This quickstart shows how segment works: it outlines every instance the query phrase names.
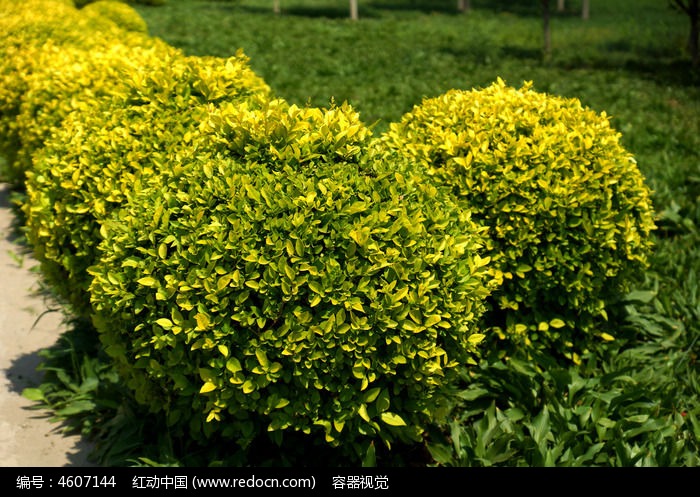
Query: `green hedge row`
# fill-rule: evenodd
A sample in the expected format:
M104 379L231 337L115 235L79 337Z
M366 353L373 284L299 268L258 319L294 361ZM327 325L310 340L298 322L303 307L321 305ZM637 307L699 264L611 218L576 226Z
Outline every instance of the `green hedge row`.
M454 92L422 102L384 134L376 137L348 104L300 108L275 97L240 52L230 58L190 57L148 36L146 26L128 5L97 1L79 9L64 0L30 0L21 4L0 0L7 15L0 18L0 144L8 162L2 178L25 192L26 233L48 284L75 314L92 320L108 355L137 400L166 419L172 430L204 444L213 439L236 440L243 448L265 435L282 444L284 433L300 433L358 460L372 443L420 442L429 425L444 418L464 369L486 355L540 349L574 359L593 340L613 339L596 325L646 263L653 226L649 193L632 157L622 148L606 117L583 108L579 102L508 87L501 80L486 89Z

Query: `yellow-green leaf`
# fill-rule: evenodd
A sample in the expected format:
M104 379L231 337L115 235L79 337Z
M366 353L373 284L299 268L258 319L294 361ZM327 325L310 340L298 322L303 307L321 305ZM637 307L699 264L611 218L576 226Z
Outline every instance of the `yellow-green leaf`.
M195 319L197 323L197 329L200 330L206 330L210 323L209 317L206 314L200 313L195 314Z
M441 316L437 315L431 315L426 318L424 325L427 328L433 326L441 321Z
M382 412L381 415L381 420L387 424L393 426L406 426L405 422L399 415L389 412Z
M308 284L309 288L314 292L321 295L324 293L322 287L318 282L314 281L309 281Z
M254 391L255 387L252 381L250 380L246 380L243 385L242 388L243 393L248 394Z
M264 367L262 368L267 368L269 364L268 358L267 357L264 351L260 349L256 349L255 353L259 363Z
M157 281L156 279L150 276L146 276L148 277L143 277L137 280L137 283L143 286L151 287L156 285Z
M216 385L212 382L209 381L205 383L202 386L199 393L202 394L210 392L216 389Z
M550 320L549 325L553 327L554 328L561 328L565 326L565 322L562 320L558 318L553 318L555 319Z
M403 299L407 295L409 291L409 287L405 286L399 290L393 295L392 300L394 302L398 302Z
M235 357L231 357L226 363L226 367L230 372L234 373L238 372L242 370L242 367L239 360Z
M166 330L168 330L172 328L173 324L171 320L166 318L160 318L156 320L156 324Z
M366 403L370 403L374 401L380 393L381 389L380 387L375 387L365 392L364 396L364 400Z
M366 421L366 422L370 422L371 421L369 416L367 412L366 404L362 404L358 409L358 413L362 419Z

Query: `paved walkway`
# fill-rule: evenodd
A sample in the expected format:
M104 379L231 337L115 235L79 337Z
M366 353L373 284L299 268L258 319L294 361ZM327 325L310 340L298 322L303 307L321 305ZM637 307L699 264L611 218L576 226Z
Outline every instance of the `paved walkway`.
M13 234L14 214L11 207L8 186L0 183L0 467L39 467L92 466L88 461L89 444L84 443L79 435L64 435L61 425L51 421L47 412L30 408L35 404L21 396L22 390L27 387L37 386L41 379L41 373L36 370L41 361L40 351L54 345L64 329L63 318L61 312L49 312L41 316L44 311L52 308L52 304L38 293L38 275L31 269L36 266L36 262L22 245L18 244Z

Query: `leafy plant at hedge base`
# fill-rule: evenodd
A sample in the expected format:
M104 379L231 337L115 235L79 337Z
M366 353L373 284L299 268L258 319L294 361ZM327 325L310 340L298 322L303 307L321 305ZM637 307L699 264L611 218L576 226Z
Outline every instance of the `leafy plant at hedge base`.
M697 359L699 328L685 328L681 322L666 318L659 312L661 304L652 291L634 291L627 302L627 316L621 325L619 338L615 343L598 347L583 357L581 366L563 367L548 357L539 355L530 360L519 358L492 360L467 373L468 384L459 395L461 401L452 413L452 421L434 434L428 447L437 465L450 466L700 466L700 407L693 401L700 393Z

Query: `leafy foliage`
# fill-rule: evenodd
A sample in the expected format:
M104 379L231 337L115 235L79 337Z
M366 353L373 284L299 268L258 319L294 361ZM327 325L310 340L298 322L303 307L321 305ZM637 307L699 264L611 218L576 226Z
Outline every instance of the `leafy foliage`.
M247 60L243 54L224 60L216 58L192 58L155 41L151 47L113 45L106 52L91 51L90 62L82 62L83 52L63 52L76 64L54 79L54 85L37 84L38 88L28 96L28 105L40 105L46 99L60 102L56 114L67 104L77 108L62 119L60 129L52 128L52 137L41 150L33 153L34 164L26 181L27 199L24 206L28 236L47 280L78 316L88 317L90 313L88 289L90 277L86 270L95 260L96 246L99 242L101 221L138 189L141 183L171 162L177 162L180 151L192 147L197 133L196 124L207 116L208 104L215 102L266 99L270 89L247 68ZM87 86L91 89L82 97L84 105L77 105L81 98L72 94ZM72 98L52 98L65 95Z
M113 356L137 399L166 414L173 429L184 428L199 442L218 434L245 447L266 431L279 444L285 433L324 434L326 443L358 461L375 438L390 448L393 442L420 441L426 426L446 408L451 380L458 366L475 361L476 346L483 337L475 329L488 289L484 284L486 260L479 257L482 229L472 223L468 215L412 171L400 172L389 163L363 163L352 144L364 135L351 108L299 109L273 103L262 111L241 117L241 107L226 109L211 124L231 138L232 158L200 154L183 161L170 177L153 177L153 185L103 225L105 235L99 263L90 268L92 302L97 312L95 321L108 353ZM251 151L242 158L237 151Z
M546 347L574 360L593 340L614 338L602 330L597 320L606 319L609 305L630 289L631 284L647 266L652 244L649 235L655 227L650 192L633 158L619 143L620 134L610 127L607 116L583 107L577 99L565 99L536 92L528 85L516 90L501 80L484 89L468 91L455 90L417 105L379 139L379 151L389 150L423 166L441 184L447 184L474 214L476 219L489 226L490 254L496 267L495 278L504 282L494 297L493 308L485 323L521 347Z
M282 294L283 273L267 288L271 264L235 259L242 254L208 251L220 240L197 236L190 206L213 236L232 223L222 212L240 213L233 200L243 197L245 222L274 227L260 216L285 206L304 212L321 201L316 179L339 185L342 195L361 177L360 194L380 195L382 205L418 212L420 203L406 207L396 199L416 199L430 191L446 201L435 208L449 210L450 200L401 159L367 161L363 152L371 133L347 107L313 108L304 102L327 102L329 93L354 102L381 129L425 95L442 95L449 89L490 84L498 74L509 80L535 80L539 89L575 96L614 116L624 143L636 156L653 189L659 229L645 278L609 314L609 326L590 331L613 333L615 341L593 341L578 364L561 364L536 349L528 357L482 358L477 366L449 368L449 380L440 385L441 410L398 415L425 428L423 441L401 443L393 439L406 428L388 425L377 408L382 389L368 408L369 423L357 412L338 434L332 422L329 443L324 422L314 426L308 409L298 424L268 436L264 426L271 420L256 393L242 394L242 385L224 385L244 397L254 432L245 448L233 446L220 430L194 441L184 420L164 419L136 402L85 320L44 354L46 381L26 394L98 442L96 457L104 465L144 465L347 464L348 459L366 464L406 464L418 448L429 447L432 457L421 464L472 466L600 465L698 466L697 281L697 91L684 85L694 75L677 69L684 36L673 37L675 27L653 1L602 4L587 24L563 18L553 22L555 49L550 66L539 64L538 20L489 11L491 4L481 3L466 17L427 12L389 9L381 2L366 6L373 22L352 23L304 15L271 17L267 0L241 2L230 17L211 2L182 0L161 9L138 8L154 32L197 57L187 60L173 54L173 72L149 60L151 71L134 69L123 54L147 52L153 41L108 22L96 33L94 19L75 12L69 0L35 0L19 3L2 0L0 59L0 141L9 161L0 160L2 174L23 188L25 170L31 170L33 226L48 274L55 270L57 292L81 287L72 299L86 312L87 267L102 257L113 271L94 266L103 302L123 296L116 309L134 311L124 287L132 285L143 308L140 313L115 316L122 333L109 329L113 356L125 357L134 342L145 355L119 372L153 385L174 384L161 367L145 357L168 358L170 341L193 356L215 382L235 375L222 364L221 338L201 317L222 304L211 300L220 293L250 292L237 317L255 320L243 327L230 324L225 331L244 346L227 352L248 369L246 379L267 376L252 372L263 365L240 331L258 332L258 315L270 311L274 290ZM190 370L191 394L199 409L193 432L215 431L236 415L231 402L207 423L224 388L211 389L199 370ZM299 108L254 92L243 98L227 93L250 73L238 56L232 63L234 76L225 69L233 46L253 55L252 67ZM152 222L133 216L154 213L158 206L178 208L180 214L168 219L192 244L168 243L161 257L166 217L161 213L153 238L127 229ZM260 272L258 288L218 287L220 261L237 261L249 276ZM202 285L180 293L196 296L196 311L166 305L172 275ZM311 288L303 285L310 313L329 315L342 285L322 295ZM82 50L80 63L109 74L113 66L90 60L116 58L117 81L109 83L97 73L88 76L74 64ZM178 194L177 178L184 178L186 195L215 191L220 202L188 204ZM229 185L231 171L238 182L259 187L267 196L256 200ZM275 248L248 232L237 246L259 247L266 257ZM293 365L326 381L333 376L326 364ZM375 422L393 450L368 442ZM156 391L160 399L170 395L184 409L183 390ZM194 264L207 252L222 256L211 267ZM158 275L158 286L134 285L150 271ZM176 112L192 118L189 133L177 127ZM190 350L200 334L218 345ZM410 405L391 398L389 413ZM299 194L297 201L283 196L281 185ZM137 334L125 335L127 321L140 327ZM46 178L52 195L43 196L40 177ZM123 268L116 264L126 252L134 255ZM220 54L204 66L198 59L205 54ZM103 230L111 242L96 251ZM172 308L178 308L185 326L175 323ZM404 392L420 391L405 377ZM310 444L317 459L306 461ZM266 339L275 335L269 318ZM92 85L98 88L99 98L91 99ZM401 168L403 183L391 174ZM172 94L178 109L166 104ZM350 359L340 359L347 374ZM354 439L353 449L339 442ZM56 160L48 150L69 158ZM317 234L314 223L304 235ZM159 348L147 347L148 335ZM568 35L557 40L558 27ZM126 272L138 278L119 280ZM420 192L403 190L420 184Z
M429 448L438 464L449 466L596 466L609 467L648 466L699 466L698 449L700 443L697 405L690 400L698 395L698 375L691 352L698 337L697 330L686 330L680 323L669 320L647 327L641 336L635 337L641 319L657 320L656 315L634 309L640 304L630 301L628 323L622 343L611 350L598 350L586 356L582 368L565 368L551 363L551 358L543 357L527 362L515 359L483 363L479 369L470 373L469 384L460 395L462 402L454 418L445 428L446 438L437 437ZM664 338L665 345L655 342L652 335L657 333ZM660 370L670 374L659 375Z
M32 0L20 4L13 2L3 2L3 16L0 20L0 29L3 33L3 43L0 49L0 152L8 158L7 163L0 172L2 179L17 188L24 187L24 175L29 166L36 142L24 143L22 133L30 133L33 140L38 135L46 139L46 124L40 124L38 133L28 130L26 121L18 119L27 94L33 84L44 85L52 80L45 71L47 66L53 69L51 77L65 68L54 64L67 62L60 53L63 48L83 50L81 62L91 59L85 55L92 49L100 50L122 40L132 46L151 42L145 37L127 33L108 18L84 13L65 3L52 0ZM70 101L47 104L48 123L55 126L57 116L61 116L70 106ZM33 117L42 118L43 108L38 108L35 103L29 107ZM69 86L73 91L63 95L79 96L77 83ZM75 71L74 62L67 67L68 71Z
M110 20L123 30L148 34L148 28L142 17L130 6L124 2L116 0L99 0L90 3L82 9L82 13L93 15L100 19L105 18Z

